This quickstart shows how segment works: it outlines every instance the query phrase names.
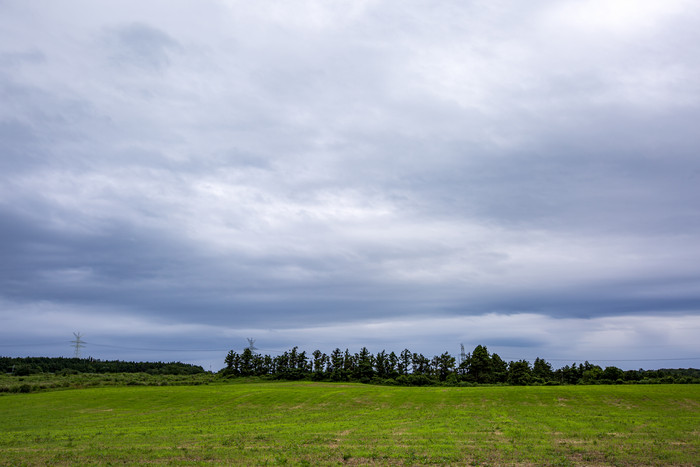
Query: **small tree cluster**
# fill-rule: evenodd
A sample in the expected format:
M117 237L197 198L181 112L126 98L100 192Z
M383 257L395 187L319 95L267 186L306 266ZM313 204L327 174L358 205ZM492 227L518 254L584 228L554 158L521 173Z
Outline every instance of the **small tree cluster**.
M490 354L485 346L479 345L471 352L465 355L459 363L447 352L430 358L406 349L399 353L382 351L374 355L365 347L355 354L337 348L328 355L316 349L309 355L295 347L276 357L258 354L247 348L240 355L232 350L225 357L226 366L221 373L230 376L255 376L289 380L308 379L314 380L372 382L404 385L459 384L501 384L520 385L543 384L612 384L630 382L700 382L700 372L678 373L671 377L663 370L648 372L643 370L626 372L616 367L605 368L585 362L553 370L552 365L543 359L537 358L532 365L526 360L505 362L497 353Z

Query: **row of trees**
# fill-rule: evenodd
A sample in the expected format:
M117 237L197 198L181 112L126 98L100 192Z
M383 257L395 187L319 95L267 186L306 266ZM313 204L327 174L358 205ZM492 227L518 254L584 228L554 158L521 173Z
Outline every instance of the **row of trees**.
M459 362L447 352L430 358L406 349L399 354L382 351L373 355L365 346L357 354L337 348L329 355L316 349L310 355L296 347L275 357L256 353L248 348L240 354L232 350L226 355L223 374L231 377L246 376L258 376L292 380L305 379L339 381L352 381L410 385L451 384L507 384L518 385L541 384L614 384L636 382L669 382L700 383L700 370L659 370L653 371L639 370L625 371L613 366L605 368L589 363L567 365L555 370L545 359L537 358L532 365L526 360L505 362L497 353L490 354L485 346L479 345L472 352L461 356Z
M176 375L198 374L204 372L203 367L177 362L148 362L106 361L90 358L37 357L14 358L10 357L0 357L0 371L18 376L43 373L142 373Z

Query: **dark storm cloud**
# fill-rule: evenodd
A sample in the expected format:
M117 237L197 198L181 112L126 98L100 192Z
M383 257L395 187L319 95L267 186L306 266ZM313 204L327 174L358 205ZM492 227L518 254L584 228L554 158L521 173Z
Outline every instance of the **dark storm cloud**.
M700 144L695 136L700 96L696 50L698 8L685 1L589 2L440 3L375 1L328 4L311 1L289 3L189 2L136 4L75 2L72 7L7 3L2 5L0 60L0 226L0 302L10 335L33 321L38 336L79 327L106 342L125 336L170 344L193 332L212 333L220 344L256 333L273 348L302 340L322 346L363 344L406 347L413 342L429 354L437 342L486 339L488 345L565 353L567 341L583 353L612 335L624 336L629 355L639 352L651 326L689 356L698 350L677 325L696 330L700 295L698 263ZM560 331L573 322L580 336Z

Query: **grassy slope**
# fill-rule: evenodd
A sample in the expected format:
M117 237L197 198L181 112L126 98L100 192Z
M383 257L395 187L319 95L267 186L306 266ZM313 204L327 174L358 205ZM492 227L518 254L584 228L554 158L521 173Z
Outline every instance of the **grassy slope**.
M537 464L697 465L700 454L700 385L529 387L418 388L383 387L352 384L265 383L174 387L114 387L7 395L0 397L0 464L28 463L32 464L134 462L203 462L261 464L325 464L374 462L384 464L446 463Z

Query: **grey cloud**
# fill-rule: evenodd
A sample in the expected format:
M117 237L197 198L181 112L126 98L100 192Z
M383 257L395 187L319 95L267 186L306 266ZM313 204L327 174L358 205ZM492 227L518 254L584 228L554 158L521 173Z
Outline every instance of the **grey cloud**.
M25 165L29 162L27 159L31 158L32 146L38 143L38 136L30 126L22 122L14 120L0 122L0 139L2 143L1 147L3 152L3 157L0 161L0 165L5 171L12 172L16 171L19 167Z
M47 60L45 54L38 50L29 50L31 51L0 53L0 67L18 67L27 64L36 64L43 63Z
M568 319L596 321L618 316L639 323L651 316L697 315L698 211L697 73L692 49L677 46L696 38L689 22L700 10L686 5L682 15L672 5L647 28L651 5L643 4L626 23L602 16L570 15L578 4L541 1L523 8L514 4L402 3L383 1L351 6L324 5L310 12L297 5L186 5L197 17L154 14L162 5L134 12L114 4L109 14L86 7L84 17L58 15L50 22L40 11L6 10L8 17L32 27L32 15L50 30L9 37L0 45L0 93L8 106L0 111L0 204L1 298L37 316L55 306L63 314L74 305L96 320L138 316L152 334L161 326L229 326L241 332L267 329L285 345L314 331L290 334L294 328L348 326L347 342L409 346L412 334L361 335L372 320L415 322L420 317L483 320L495 313L519 324L517 316L532 313L547 317L546 327ZM521 335L514 328L487 335L494 346L544 348L551 336Z
M107 43L113 43L114 50L112 57L119 66L135 66L143 69L156 71L167 67L170 63L172 54L181 50L180 44L166 33L149 25L140 23L133 23L127 25L111 28L107 32Z

